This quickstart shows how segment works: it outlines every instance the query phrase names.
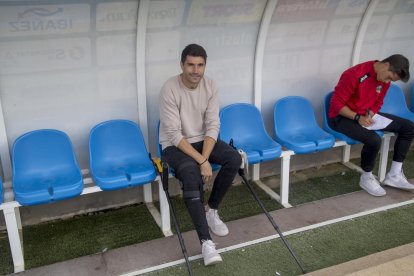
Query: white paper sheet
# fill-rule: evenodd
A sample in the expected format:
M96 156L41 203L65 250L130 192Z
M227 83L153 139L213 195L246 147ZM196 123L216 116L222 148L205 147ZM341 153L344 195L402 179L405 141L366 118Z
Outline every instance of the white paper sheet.
M372 118L374 121L374 123L368 127L364 127L370 130L376 130L383 129L389 125L392 121L392 120L383 116L379 114L375 114Z

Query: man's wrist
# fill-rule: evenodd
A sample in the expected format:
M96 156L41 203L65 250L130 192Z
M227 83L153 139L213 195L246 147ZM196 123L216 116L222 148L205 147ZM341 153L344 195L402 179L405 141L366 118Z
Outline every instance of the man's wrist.
M361 115L357 113L354 117L354 119L353 120L358 122L361 116Z
M203 162L199 163L199 166L201 166L208 161L207 157Z

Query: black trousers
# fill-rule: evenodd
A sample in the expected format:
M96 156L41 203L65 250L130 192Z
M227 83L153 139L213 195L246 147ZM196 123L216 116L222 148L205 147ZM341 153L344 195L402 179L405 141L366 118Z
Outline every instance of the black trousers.
M204 196L203 181L198 163L193 159L175 146L171 146L164 149L162 153L163 157L174 170L177 178L181 181L182 185L184 201L197 232L200 241L204 240L211 239L209 232L204 209ZM217 209L220 203L231 185L238 170L241 164L241 158L239 153L227 144L218 139L209 158L210 163L221 165L221 168L214 181L213 187L208 202L209 208ZM203 141L191 144L198 152L202 153Z
M369 172L373 170L376 158L381 146L381 137L374 131L362 127L358 122L339 115L338 116L329 120L329 124L331 128L348 136L353 139L360 141L363 145L361 153L361 167L364 171ZM391 114L383 113L379 113L379 114L392 120L392 122L385 128L382 131L394 132L397 136L394 146L394 150L393 161L403 162L409 149L414 136L414 123L408 120Z

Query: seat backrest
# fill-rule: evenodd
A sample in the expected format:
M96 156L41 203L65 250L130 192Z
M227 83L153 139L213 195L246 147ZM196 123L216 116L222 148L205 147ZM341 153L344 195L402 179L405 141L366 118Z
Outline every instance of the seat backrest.
M113 166L114 163L119 165L122 164L139 163L144 160L145 162L149 161L149 156L141 130L137 124L128 120L110 120L97 125L90 131L89 148L91 170L97 167Z
M323 121L323 128L326 130L333 131L330 127L328 123L329 117L328 119L328 115L330 104L330 103L333 93L333 91L331 91L325 96L324 100L324 104Z
M162 147L159 141L159 137L160 125L160 119L157 124L157 133L156 131L157 135L156 133L157 143L157 153L160 158L161 158L162 154Z
M404 94L400 87L394 84L391 84L384 99L383 105L381 108L380 112L388 113L402 117L406 117L403 115L410 111L407 106L407 105Z
M36 130L25 134L16 139L13 146L12 155L13 181L17 178L26 178L38 177L45 174L52 176L62 171L71 172L80 171L73 149L72 143L67 135L61 131L50 129L44 129L40 130Z
M307 130L311 130L319 127L316 120L313 108L309 100L303 97L297 96L290 96L277 100L274 106L274 129L276 140L280 137L294 133L301 133L305 134Z
M344 134L336 131L331 128L328 123L329 117L328 119L328 114L331 100L333 93L332 91L325 96L324 100L324 104L323 123L323 128L328 132L333 135L338 139L343 140L347 143L351 145L359 143L359 142L353 139L352 139Z
M263 141L271 140L271 139L266 130L264 124L260 111L254 105L245 103L236 103L225 107L220 112L220 120L221 124L220 133L220 139L227 143L232 139L239 144L248 144L253 142L259 144Z

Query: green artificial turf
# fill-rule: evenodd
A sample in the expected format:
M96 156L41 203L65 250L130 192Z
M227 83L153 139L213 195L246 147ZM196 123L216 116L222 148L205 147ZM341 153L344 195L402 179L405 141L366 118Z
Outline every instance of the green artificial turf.
M334 224L288 236L287 239L296 253L303 262L308 272L338 264L409 243L414 242L414 204L358 218ZM227 252L221 254L225 262L214 266L204 267L202 260L192 261L193 275L235 275L239 276L246 275L300 275L301 271L279 238L274 240ZM188 275L185 264L150 273L146 275Z
M91 254L99 253L105 250L125 246L161 237L162 234L143 203L114 210L62 220L24 227L24 249L26 268L32 268ZM330 170L330 164L317 170L324 173L316 173L310 169L308 174L307 179L290 185L290 204L296 205L351 192L359 190L359 174L339 164L340 170ZM234 185L225 196L220 208L220 215L224 221L230 221L258 214L262 212L245 185ZM13 273L13 265L7 235L3 232L0 236L0 274ZM176 209L180 227L183 232L193 229L187 210L181 197L177 196L172 198L173 205ZM252 185L269 211L281 208L279 204L268 196L255 185ZM414 178L414 151L410 150L404 165L405 174L409 178ZM206 201L210 194L208 190L205 195ZM358 165L358 160L351 160ZM393 155L390 151L390 161ZM303 170L304 175L308 170Z
M24 227L23 231L25 268L28 269L91 254L102 252L112 248L121 247L161 237L164 236L143 203L136 205L97 214L80 216L65 220L61 220L37 225ZM0 274L12 272L12 264L10 254L4 254L7 250L3 251L3 247L8 248L8 239L1 239L0 244L1 250L0 265Z
M359 183L360 173L350 169L343 165L337 164L327 165L317 170L328 170L328 172L320 173L322 176L313 177L316 173L314 168L308 169L302 172L308 179L294 183L291 183L289 189L289 203L292 205L297 205L322 199L361 190ZM414 151L412 150L408 152L403 168L405 174L408 179L414 178ZM391 165L393 152L391 151L389 154L387 169L388 171ZM360 164L360 158L352 159L351 162L359 166ZM378 158L373 171L377 175L379 158ZM279 193L279 188L277 188L275 192ZM338 166L342 167L338 172ZM336 168L329 168L333 166ZM329 173L330 170L333 173Z
M356 191L360 190L359 184L359 180L360 174L357 172L344 167L342 172L339 174L325 176L321 177L313 178L290 185L289 196L289 203L292 205L297 205L322 199L331 197Z
M119 209L80 216L65 220L61 220L24 227L24 256L26 269L45 265L78 257L102 252L111 249L134 244L164 236L143 203ZM250 193L244 185L237 185L230 189L222 203L220 213L223 220L229 221L261 213L261 210ZM13 267L7 235L3 234L0 238L0 274L13 273ZM172 198L172 203L176 210L181 231L185 232L194 229L183 201L181 197L177 196ZM259 196L269 211L278 209L283 207L261 191L256 189ZM205 196L207 202L210 192L206 191Z
M220 216L223 221L230 221L262 213L262 211L250 192L245 185L237 185L230 188L220 206ZM177 219L178 219L181 231L186 232L194 229L192 222L182 198L178 196L172 198L172 204L177 213ZM253 186L256 192L268 211L271 211L283 208L279 203L271 198L261 190L254 185ZM210 195L210 191L206 191L204 198L206 203ZM175 229L172 225L173 230L175 233Z
M2 233L0 236L0 275L11 273L13 273L13 266L11 253L7 235L7 233Z

